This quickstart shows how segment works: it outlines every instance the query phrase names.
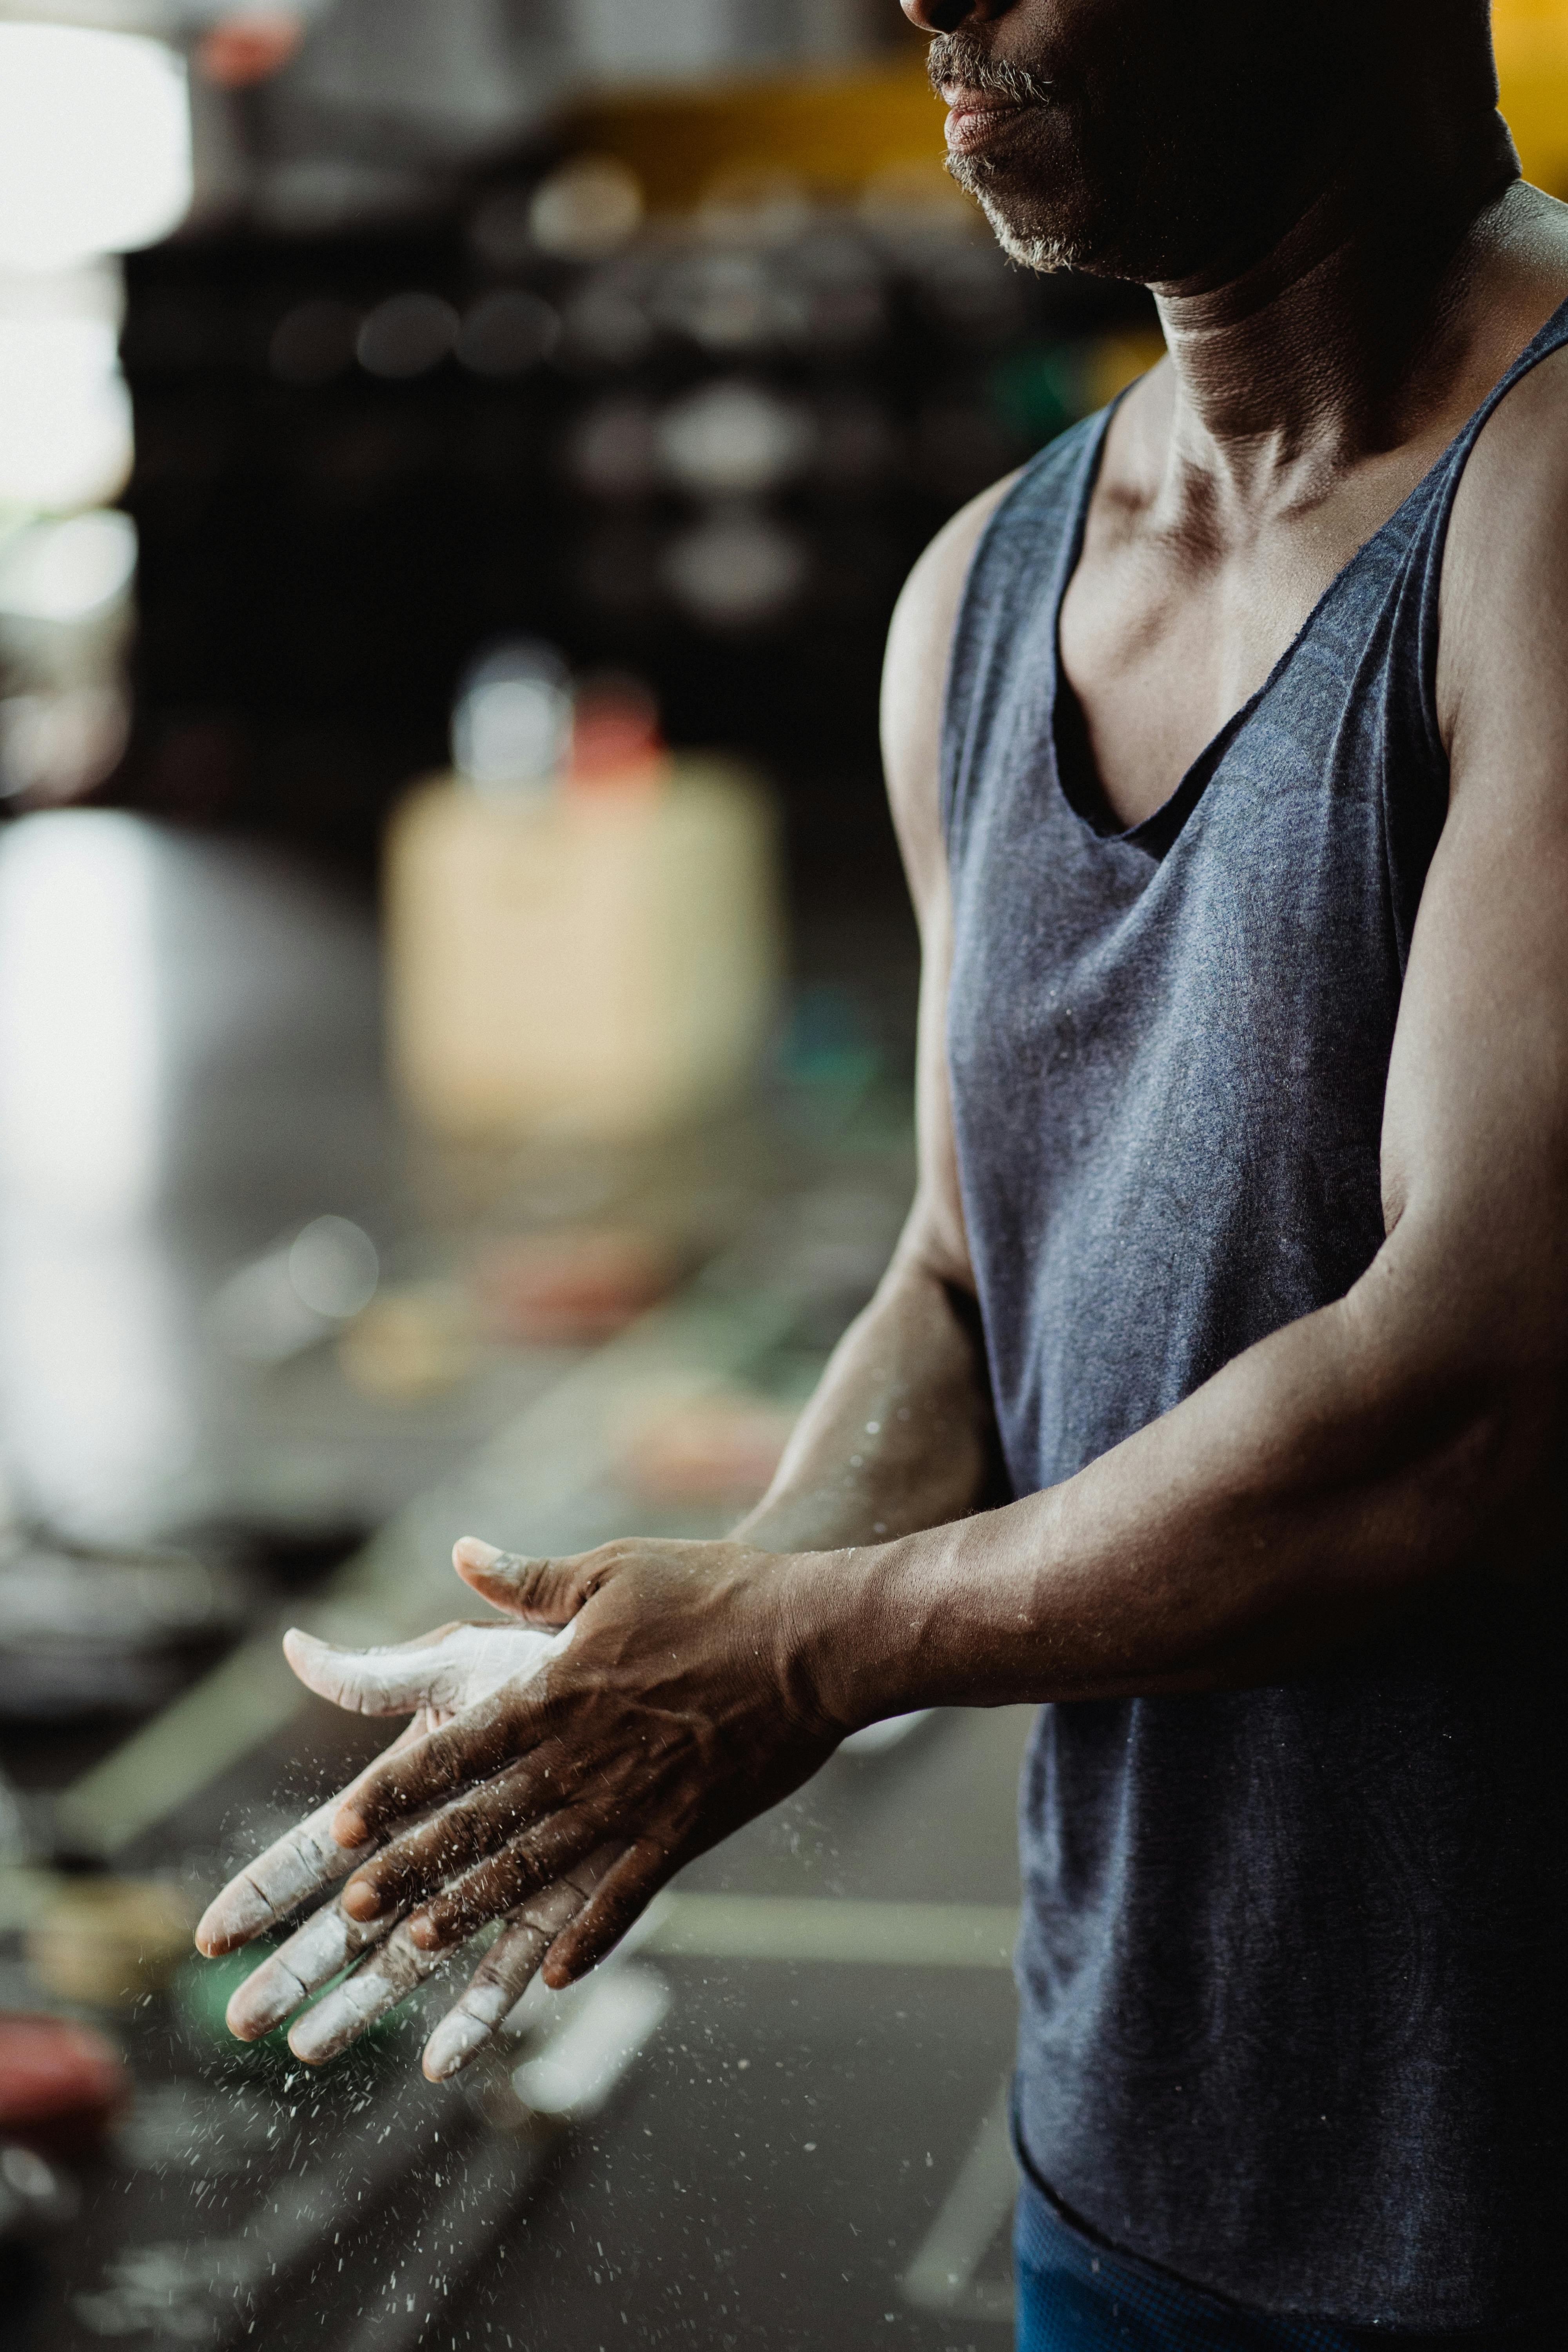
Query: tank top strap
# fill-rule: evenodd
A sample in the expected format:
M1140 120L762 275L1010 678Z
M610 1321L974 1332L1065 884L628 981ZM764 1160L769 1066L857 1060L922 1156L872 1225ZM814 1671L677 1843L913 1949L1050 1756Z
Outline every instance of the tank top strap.
M1378 537L1406 541L1394 632L1408 646L1408 657L1394 664L1392 707L1414 730L1436 772L1447 777L1447 756L1438 718L1436 690L1442 573L1453 509L1467 465L1486 426L1508 394L1542 361L1568 344L1568 301L1563 301L1535 335L1447 446L1421 482ZM1440 830L1441 810L1433 813L1433 823ZM1435 846L1435 831L1425 850Z
M944 704L940 776L941 820L951 855L970 821L983 754L1002 706L1015 710L1020 688L1012 655L1019 643L1038 646L1037 681L1047 698L1054 667L1054 623L1063 591L1081 551L1087 514L1109 425L1123 396L1061 435L1026 465L990 518L973 551L954 626Z

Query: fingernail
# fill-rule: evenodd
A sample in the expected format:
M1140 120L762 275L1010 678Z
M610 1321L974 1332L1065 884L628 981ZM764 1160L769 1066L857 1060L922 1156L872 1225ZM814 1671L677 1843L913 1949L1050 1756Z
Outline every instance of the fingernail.
M376 1887L370 1882L359 1882L349 1885L344 1891L342 1901L344 1909L357 1921L368 1921L377 1916L383 1907L382 1898Z
M459 1539L455 1549L462 1553L473 1564L482 1568L489 1568L507 1557L501 1549L479 1538L466 1537Z
M292 2025L288 2039L289 2050L304 2063L318 2063L331 2055L370 2021L362 2016L351 1998L341 1989L316 2004Z
M214 1958L245 1943L277 1918L277 1907L242 1879L232 1885L208 1906L195 1932L198 1948Z
M248 1977L233 1993L225 2014L226 2028L235 2038L248 2043L267 2034L307 1997L305 1985L288 1965L275 1958Z
M420 1949L427 1951L437 1948L441 1940L435 1921L426 1916L414 1919L409 1923L408 1931L410 1938Z
M227 1914L220 1904L215 1903L204 1914L195 1931L194 1941L198 1951L209 1958L222 1956L226 1948Z
M490 2029L471 2017L456 2011L442 2021L432 2035L423 2055L423 2071L431 2081L442 2081L460 2069L490 2037Z
M351 1808L342 1808L335 1815L331 1828L332 1840L341 1847L353 1848L363 1844L369 1833L367 1826L362 1817Z

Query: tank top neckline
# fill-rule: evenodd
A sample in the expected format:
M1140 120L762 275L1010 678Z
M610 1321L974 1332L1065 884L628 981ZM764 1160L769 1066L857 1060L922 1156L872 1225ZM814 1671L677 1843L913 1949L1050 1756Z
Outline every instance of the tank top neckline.
M1568 313L1566 298L1544 322L1385 520L1358 546L1327 584L1262 681L1203 746L1163 803L1130 828L1101 823L1083 800L1089 799L1109 816L1110 810L1092 759L1079 698L1066 678L1059 630L1066 598L1081 560L1090 505L1099 481L1110 425L1133 385L1118 394L1095 420L1079 461L1079 476L1052 593L1047 672L1047 730L1055 791L1090 838L1109 847L1131 847L1160 860L1174 843L1231 743L1272 694L1331 604L1346 589L1373 551L1405 521L1410 510L1426 498L1469 439L1478 435L1489 415ZM1063 758L1063 721L1068 710L1079 736L1075 782L1088 787L1082 794L1069 782Z

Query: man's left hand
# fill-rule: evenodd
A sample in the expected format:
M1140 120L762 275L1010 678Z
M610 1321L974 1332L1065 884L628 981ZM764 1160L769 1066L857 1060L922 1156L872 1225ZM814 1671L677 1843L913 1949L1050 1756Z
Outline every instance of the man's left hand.
M827 1718L804 1665L800 1562L728 1542L621 1540L570 1560L525 1560L469 1538L453 1554L459 1574L494 1605L537 1625L572 1625L572 1642L541 1671L510 1682L370 1770L339 1809L331 1828L340 1845L381 1848L346 1884L342 1909L362 1923L413 1909L402 1932L421 1951L442 1951L564 1877L610 1843L624 1850L551 1947L542 1973L555 1988L573 1982L609 1952L659 1888L686 1863L799 1787L854 1726ZM397 1836L401 1823L439 1801L439 1819Z

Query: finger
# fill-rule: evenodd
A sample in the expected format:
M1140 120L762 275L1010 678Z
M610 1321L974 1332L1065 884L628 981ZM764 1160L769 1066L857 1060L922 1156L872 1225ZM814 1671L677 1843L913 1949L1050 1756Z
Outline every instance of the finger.
M207 1908L195 1932L197 1949L212 1958L243 1946L308 1900L333 1885L374 1849L366 1838L350 1843L333 1835L333 1824L341 1807L355 1802L364 1772L240 1871ZM373 1771L423 1736L418 1723L409 1727L366 1771Z
M595 1814L568 1808L518 1837L440 1891L407 1921L411 1938L422 1948L443 1949L465 1938L496 1917L510 1914L533 1894L571 1874L603 1840L605 1824Z
M229 2032L242 2042L254 2042L271 2031L352 1961L392 1930L394 1914L368 1926L347 1916L340 1901L328 1906L315 1915L244 1980L232 1996L225 2017Z
M372 1766L341 1801L333 1821L333 1834L342 1844L363 1844L387 1832L407 1815L484 1780L524 1757L544 1738L550 1727L545 1683L537 1677L539 1696L498 1694L464 1711L444 1727L430 1731L399 1755L393 1751Z
M531 1759L527 1766L515 1766L440 1809L428 1822L390 1841L344 1887L342 1898L346 1910L361 1922L405 1909L504 1845L544 1809L538 1800L541 1786L549 1790L549 1803L559 1806L560 1790L550 1788L550 1775L538 1776Z
M626 1847L619 1861L607 1872L596 1892L552 1945L542 1971L545 1983L552 1990L563 1990L581 1979L607 1956L680 1866L680 1854L653 1835Z
M564 1626L582 1606L590 1590L584 1570L592 1554L563 1560L534 1559L502 1551L478 1538L466 1537L454 1545L453 1565L465 1582L507 1613L555 1626Z
M341 1846L331 1832L340 1801L333 1800L303 1821L233 1878L205 1913L195 1932L197 1948L213 1958L245 1944L298 1907L300 1904L338 1881L365 1852L363 1839L355 1849Z
M399 1713L425 1707L447 1717L494 1695L504 1684L529 1678L568 1643L572 1630L552 1635L527 1626L455 1623L413 1642L365 1650L348 1650L293 1628L284 1638L284 1652L293 1671L306 1685L344 1709L373 1715Z
M458 2003L438 2024L424 2051L423 2072L431 2082L446 2081L463 2069L501 2026L533 1979L554 1937L579 1911L623 1850L618 1844L601 1847L562 1881L518 1907Z
M446 1954L421 1950L409 1941L405 1926L398 1926L351 1974L295 2021L288 2036L290 2052L305 2064L317 2065L337 2055L368 2028L394 2008L445 1959Z
M344 1887L342 1900L352 1916L364 1921L388 1911L406 1910L552 1813L560 1812L575 1793L583 1777L581 1763L565 1750L558 1738L548 1738L525 1758L435 1811L426 1820L380 1846Z
M346 1888L336 1903L321 1909L238 1987L230 2001L227 2016L228 2029L241 2040L251 2041L270 2031L346 1966L390 1932L402 1906L387 1901L370 1915L350 1904ZM438 1851L452 1842L440 1815L425 1827Z

